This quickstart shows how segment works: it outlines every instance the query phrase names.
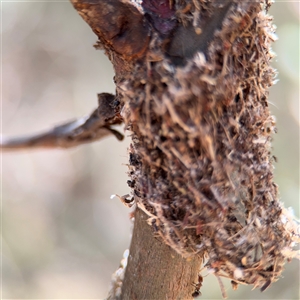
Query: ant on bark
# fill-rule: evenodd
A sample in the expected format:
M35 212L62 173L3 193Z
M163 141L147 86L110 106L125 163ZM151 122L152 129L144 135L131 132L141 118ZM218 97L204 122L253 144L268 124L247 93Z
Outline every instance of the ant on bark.
M198 282L193 284L193 285L195 288L194 293L193 291L192 297L196 298L200 296L201 296L201 294L200 290L202 286L203 278L199 273L198 278Z

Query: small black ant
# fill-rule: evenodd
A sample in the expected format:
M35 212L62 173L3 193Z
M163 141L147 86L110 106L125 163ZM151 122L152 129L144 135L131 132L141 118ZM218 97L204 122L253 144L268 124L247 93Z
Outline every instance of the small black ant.
M193 285L195 288L195 289L192 295L193 298L197 298L197 297L201 296L201 294L200 290L202 286L203 278L199 273L198 278L198 282L193 284Z

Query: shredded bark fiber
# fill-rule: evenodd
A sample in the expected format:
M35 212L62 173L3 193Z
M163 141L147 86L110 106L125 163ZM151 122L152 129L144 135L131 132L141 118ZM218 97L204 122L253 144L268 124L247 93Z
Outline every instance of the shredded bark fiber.
M146 60L137 61L132 72L125 76L116 77L117 94L123 105L122 113L127 129L131 131L132 141L129 151L130 161L129 168L130 182L137 205L149 215L149 222L155 233L180 254L187 257L205 252L205 266L218 275L233 279L233 288L238 283L255 285L263 290L280 277L285 261L296 255L293 248L299 237L296 223L278 199L278 189L274 181L271 148L272 133L276 132L275 121L268 107L268 90L273 83L275 72L270 63L273 56L271 45L275 38L272 19L265 11L270 1L206 1L179 1L175 2L176 17L188 34L193 29L200 38L202 25L219 9L227 5L220 27L203 45L187 46L184 39L185 34L175 30L174 36L187 51L171 43L165 45L165 39L156 30L152 31Z

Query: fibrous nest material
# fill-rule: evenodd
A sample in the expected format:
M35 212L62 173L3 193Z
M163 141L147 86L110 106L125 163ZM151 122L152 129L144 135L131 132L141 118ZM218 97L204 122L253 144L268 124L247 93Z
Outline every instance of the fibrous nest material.
M268 90L273 83L275 74L270 64L272 57L271 44L275 38L272 19L265 11L269 1L232 1L219 29L214 34L204 50L198 51L179 64L164 52L163 37L153 32L147 54L147 63L136 63L134 71L117 82L118 94L124 105L122 113L126 124L132 135L132 143L129 150L129 171L133 193L138 206L149 215L149 224L153 227L155 234L161 236L164 241L179 253L186 257L205 253L207 267L217 275L231 278L234 287L237 283L250 284L263 290L280 277L285 261L296 255L293 249L299 237L297 224L279 201L277 186L274 182L271 148L272 135L276 130L274 118L270 113L268 105ZM213 14L220 1L174 1L178 19L187 29L190 23L197 34L201 35L201 21L205 16Z

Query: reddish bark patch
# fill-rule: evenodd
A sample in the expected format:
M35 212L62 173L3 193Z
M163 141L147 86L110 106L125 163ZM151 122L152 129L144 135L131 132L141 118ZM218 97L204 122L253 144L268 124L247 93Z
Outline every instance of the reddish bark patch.
M151 22L156 30L160 33L164 35L168 34L176 27L177 23L175 16L175 11L173 3L172 3L168 0L143 0L142 5L143 8L145 12L145 16L151 20Z

